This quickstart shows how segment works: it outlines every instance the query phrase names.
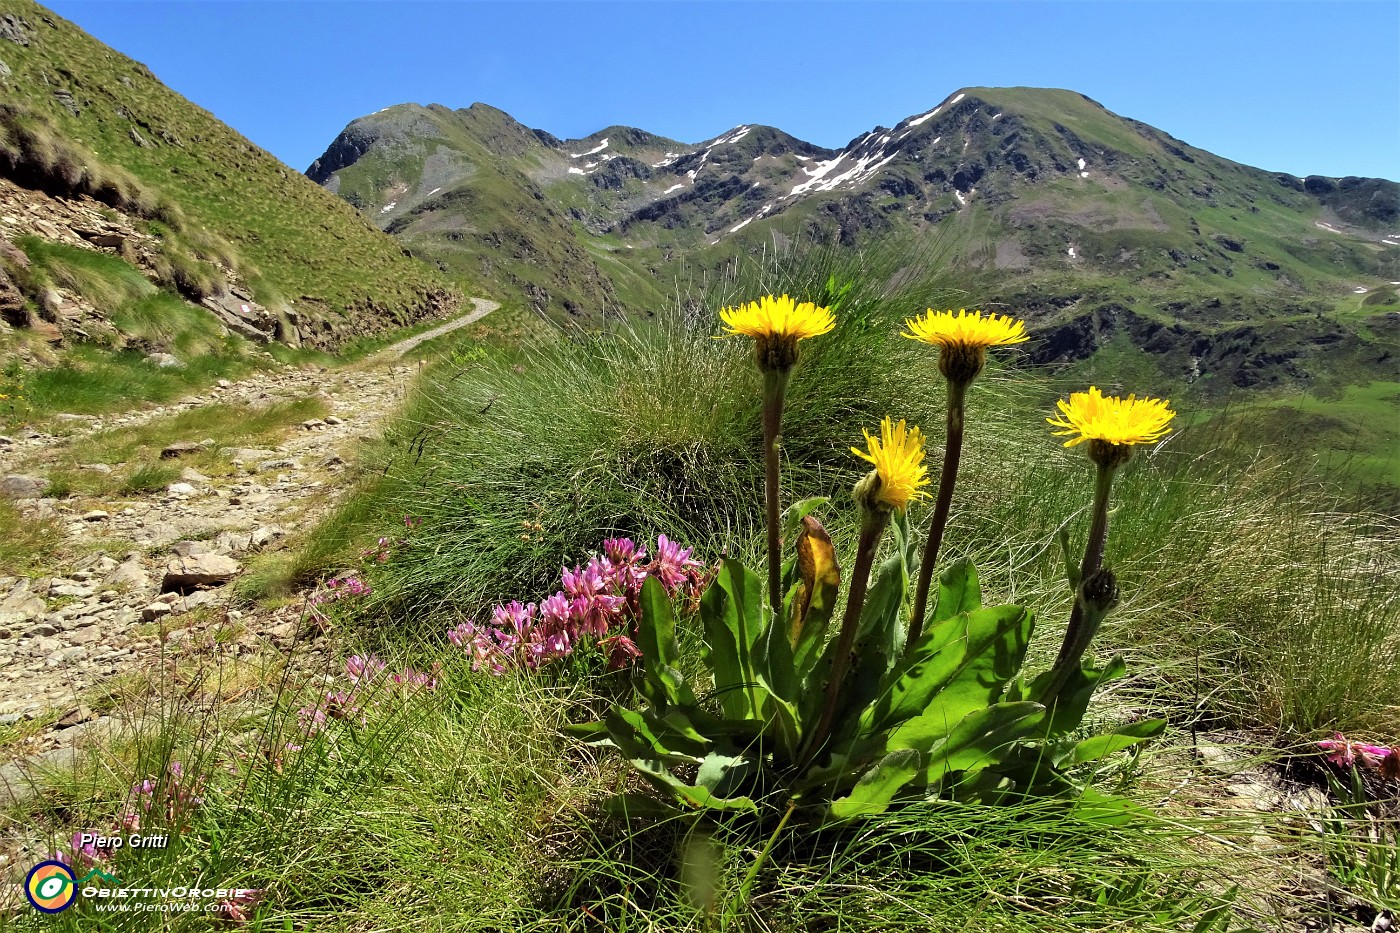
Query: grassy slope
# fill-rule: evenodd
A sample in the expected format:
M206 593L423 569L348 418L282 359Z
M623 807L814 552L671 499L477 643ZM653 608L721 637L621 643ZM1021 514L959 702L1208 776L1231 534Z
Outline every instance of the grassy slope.
M442 280L421 264L404 257L398 245L378 232L350 207L292 171L209 114L165 87L143 66L105 46L44 8L24 0L0 0L0 12L18 15L36 30L28 47L7 43L5 59L14 74L3 82L6 96L48 117L69 140L90 148L102 162L123 166L144 184L176 201L188 220L231 242L247 268L258 300L273 306L310 296L337 314L407 319L419 313L427 295L442 288ZM53 98L55 87L69 91L79 112L76 116ZM133 130L146 140L144 147L133 140Z

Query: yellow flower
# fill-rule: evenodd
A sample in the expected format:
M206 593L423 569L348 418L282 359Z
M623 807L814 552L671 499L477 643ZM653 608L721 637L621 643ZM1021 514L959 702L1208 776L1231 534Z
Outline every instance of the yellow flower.
M928 496L921 488L930 484L924 460L925 455L923 437L919 427L906 428L906 422L902 418L896 425L888 416L881 422L881 437L877 440L868 431L864 431L869 453L856 448L850 448L855 455L873 464L879 479L878 489L872 491L877 502L891 509L904 510L911 500Z
M1063 429L1053 433L1058 436L1069 436L1066 448L1090 440L1122 447L1155 441L1169 433L1168 424L1175 414L1168 406L1168 400L1141 398L1131 395L1126 399L1105 396L1094 386L1085 393L1072 393L1068 402L1061 400L1057 403L1063 419L1047 418L1048 424Z
M952 310L937 312L929 308L923 317L905 320L908 330L902 336L940 347L939 366L945 377L955 382L968 383L980 372L985 362L986 348L1022 343L1028 340L1022 321L1006 316L991 314L984 317L981 311L968 312L963 308L955 314Z
M760 369L788 371L797 359L797 340L828 333L835 327L835 320L829 308L819 307L812 302L798 302L787 295L776 297L769 295L750 303L722 309L719 316L729 329L725 336L744 335L754 337Z

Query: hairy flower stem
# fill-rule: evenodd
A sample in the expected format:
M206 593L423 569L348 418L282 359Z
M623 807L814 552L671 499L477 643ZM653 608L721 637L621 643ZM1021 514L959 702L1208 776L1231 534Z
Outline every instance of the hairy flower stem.
M768 579L770 605L775 615L781 615L783 596L781 589L781 563L779 488L780 480L779 445L783 406L789 374L789 370L769 369L764 372L763 420L765 475L765 500L767 529Z
M890 521L890 512L885 509L862 509L862 520L856 560L850 579L851 583L844 615L826 686L825 698L822 713L817 725L808 738L806 746L799 760L802 764L799 769L806 767L820 750L828 737L840 698L841 689L851 662L851 656L867 591L868 581L881 538Z
M945 453L934 510L924 552L920 566L906 648L912 647L922 634L929 591L945 527L950 511L959 464L964 431L964 406L967 383L948 380L948 417Z
M1099 465L1098 470L1089 536L1081 567L1075 600L1063 642L1052 669L1052 677L1044 693L1045 698L1053 697L1063 685L1079 662L1097 631L1097 622L1101 621L1103 613L1088 613L1094 617L1094 624L1087 624L1083 584L1101 570L1108 526L1108 507L1115 465Z

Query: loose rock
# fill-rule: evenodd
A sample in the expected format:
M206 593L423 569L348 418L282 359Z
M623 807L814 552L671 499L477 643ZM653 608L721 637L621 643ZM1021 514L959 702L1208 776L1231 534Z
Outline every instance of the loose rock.
M162 593L185 592L200 588L223 585L233 579L241 570L239 563L230 557L208 553L174 558L168 563L161 588Z
M40 498L50 485L47 480L37 477L19 474L7 476L0 480L0 496L14 500L33 499Z
M203 452L204 448L197 443L188 441L181 441L170 444L161 451L161 459L173 459L197 453Z

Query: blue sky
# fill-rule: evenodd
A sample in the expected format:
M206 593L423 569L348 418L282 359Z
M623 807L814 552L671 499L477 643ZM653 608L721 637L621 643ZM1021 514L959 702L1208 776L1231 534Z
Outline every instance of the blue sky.
M106 43L149 66L161 80L299 170L307 167L350 120L389 105L407 101L465 107L478 100L501 108L525 124L573 139L615 123L632 125L686 142L705 140L741 123L769 123L817 144L836 148L871 128L928 110L961 86L1051 86L1079 90L1115 111L1236 161L1293 174L1368 175L1400 180L1400 2L1372 2L937 2L637 3L302 2L53 0L47 5Z

